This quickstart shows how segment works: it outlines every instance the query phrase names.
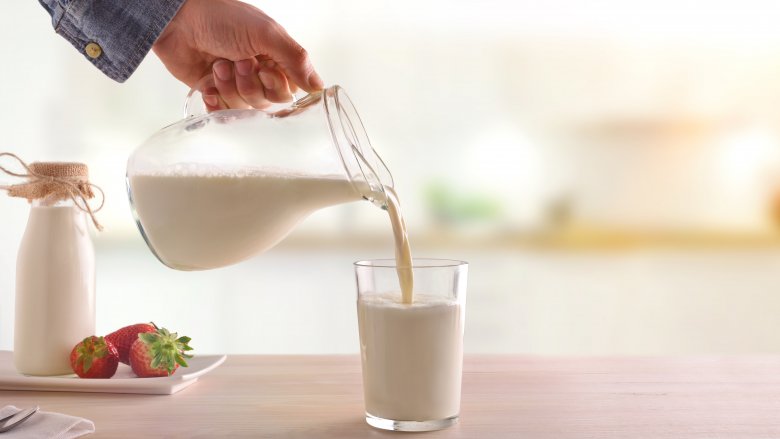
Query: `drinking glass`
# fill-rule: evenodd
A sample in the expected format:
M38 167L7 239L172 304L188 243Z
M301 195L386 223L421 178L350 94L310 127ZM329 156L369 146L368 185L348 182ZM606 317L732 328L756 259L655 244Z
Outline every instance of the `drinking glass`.
M376 428L401 431L425 431L442 429L455 424L458 420L460 411L463 340L468 263L462 261L435 259L414 259L412 266L414 281L414 301L410 304L402 303L399 283L394 259L358 261L354 264L357 283L357 303L363 376L366 422Z

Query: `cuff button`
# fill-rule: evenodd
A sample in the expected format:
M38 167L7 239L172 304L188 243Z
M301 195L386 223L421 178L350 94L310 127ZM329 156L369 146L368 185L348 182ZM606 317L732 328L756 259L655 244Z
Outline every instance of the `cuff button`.
M94 42L91 42L86 45L84 49L87 56L93 59L95 59L101 56L102 54L102 48L98 44Z

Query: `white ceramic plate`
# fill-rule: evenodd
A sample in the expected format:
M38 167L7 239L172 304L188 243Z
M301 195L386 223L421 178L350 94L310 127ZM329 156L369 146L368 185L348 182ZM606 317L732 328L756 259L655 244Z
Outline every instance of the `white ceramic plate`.
M216 368L225 361L226 355L196 355L188 361L189 367L185 368L180 367L171 377L139 378L134 375L130 367L120 363L116 374L111 379L82 379L74 375L50 377L42 377L26 376L18 373L13 364L13 353L9 351L0 351L0 390L64 391L69 392L133 393L148 394L173 394L195 383L199 377Z

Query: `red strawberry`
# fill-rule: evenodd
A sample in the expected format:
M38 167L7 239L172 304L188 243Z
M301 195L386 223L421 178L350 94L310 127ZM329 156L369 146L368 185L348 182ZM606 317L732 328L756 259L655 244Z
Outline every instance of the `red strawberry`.
M163 328L154 332L138 334L138 338L133 344L130 350L130 365L134 373L140 377L155 377L172 375L179 366L188 367L185 358L193 358L185 352L193 349L188 344L191 339L185 336L179 338L176 333L170 333L167 329Z
M155 332L158 329L154 323L138 323L140 324L129 325L109 334L105 337L108 341L112 342L119 352L119 361L129 365L129 353L132 345L138 338L139 333Z
M91 336L75 345L70 355L70 363L72 368L77 375L82 378L109 378L113 376L117 370L119 359L116 347L109 341L103 337Z

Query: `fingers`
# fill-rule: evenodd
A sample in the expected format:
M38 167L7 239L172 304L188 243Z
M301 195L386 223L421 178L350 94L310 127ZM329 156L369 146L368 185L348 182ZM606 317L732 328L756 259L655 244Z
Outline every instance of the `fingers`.
M233 62L226 60L218 60L213 64L211 80L203 88L203 100L209 111L229 108L234 109L244 109L252 107L262 109L269 107L273 103L291 102L292 98L291 88L295 88L281 70L280 66L273 61L268 59L250 58Z
M212 67L215 84L221 98L229 108L236 109L244 109L249 108L249 104L243 99L239 93L237 88L235 71L234 67L234 63L226 60L217 60Z
M203 78L203 82L198 87L201 92L203 102L204 102L207 112L210 112L228 108L227 106L221 98L218 90L215 85L213 74Z
M208 87L202 91L202 95L204 103L206 107L207 112L210 112L227 108L227 106L222 100L219 95L219 91L214 87Z
M243 101L254 108L263 109L267 107L271 104L267 98L265 90L259 76L259 62L253 58L236 61L234 64L236 74L236 78L235 82L237 90Z
M323 81L315 71L313 66L305 49L289 36L285 30L277 24L257 28L256 33L251 37L255 40L252 46L260 48L281 66L284 72L291 82L308 92L312 92L323 89L324 85Z
M292 98L287 78L280 72L276 63L270 60L265 60L260 66L257 77L261 82L265 90L265 94L268 100L275 103L290 102Z

